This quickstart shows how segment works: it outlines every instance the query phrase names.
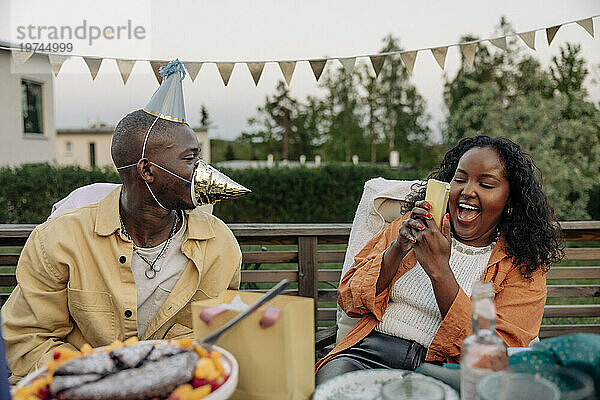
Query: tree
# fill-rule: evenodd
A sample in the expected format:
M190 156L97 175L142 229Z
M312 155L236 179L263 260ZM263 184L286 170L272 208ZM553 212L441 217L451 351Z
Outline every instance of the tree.
M298 111L295 120L295 139L294 148L296 153L300 155L313 156L317 147L323 143L323 121L322 114L323 106L321 101L317 98L308 95L305 103L299 103Z
M416 89L409 81L409 76L398 55L389 55L378 78L370 74L370 68L356 68L351 72L342 67L334 71L327 70L321 81L320 86L326 94L320 99L309 97L303 102L291 98L285 84L281 81L274 96L267 97L264 105L258 108L257 115L248 121L253 131L243 133L241 140L276 150L276 146L281 146L281 155L284 160L288 155L311 154L318 150L327 160L350 160L355 153L362 159L370 159L374 163L377 159L377 147L383 137L387 139L390 150L399 149L403 161L422 166L422 160L426 157L425 144L429 134L428 117L425 111L425 102ZM384 41L383 52L399 50L397 39L389 35Z
M474 60L473 66L468 65L466 59L462 55L460 69L452 80L446 81L444 91L444 99L449 112L443 132L443 138L446 143L452 144L464 137L481 134L490 129L489 120L495 120L501 117L505 109L530 83L533 87L534 76L539 68L539 63L531 57L521 57L521 49L517 44L516 39L509 37L507 41L507 51L492 49L482 43L478 44ZM497 35L506 35L513 34L514 30L506 18L502 17L496 31ZM460 41L472 41L478 38L471 36L464 36ZM526 78L532 78L529 82L525 79L519 79L519 74ZM529 74L523 74L528 69ZM520 59L522 63L518 66Z
M570 99L577 95L588 94L583 84L585 78L588 74L588 70L584 59L579 56L581 50L581 46L577 44L566 43L566 47L560 47L560 57L552 56L552 64L550 67L552 81L557 91L566 95Z
M377 76L370 74L368 65L365 65L361 74L361 83L365 93L363 97L363 104L366 121L366 127L369 138L370 158L371 163L375 164L377 160L377 144L379 140L383 136L383 100L381 97L381 87Z
M386 61L378 78L379 86L378 90L381 101L381 122L384 128L384 133L388 140L389 150L400 150L401 160L420 163L413 151L413 146L425 142L429 133L428 123L429 117L425 112L426 102L410 82L408 71L403 65L399 55L387 55ZM381 53L401 50L397 39L391 35L383 39L384 44Z
M508 137L517 143L534 158L544 177L544 189L560 219L589 219L588 206L593 188L600 183L597 172L600 168L600 111L596 105L586 100L587 92L583 84L587 73L585 60L581 57L579 46L568 44L560 50L559 57L554 57L548 71L544 70L536 60L529 56L523 56L516 48L515 44L511 43L508 52L502 52L479 45L473 68L463 63L455 78L445 84L445 100L449 112L444 133L446 142L454 145L460 138L480 134ZM500 28L507 32L511 26L503 19Z
M205 105L202 105L200 111L200 124L201 128L206 129L207 129L212 126L212 122L209 115L208 111Z
M226 150L224 156L225 160L234 160L235 158L235 154L233 148L233 147L230 143L228 146L227 144Z
M590 218L587 210L592 187L599 182L597 172L600 168L600 120L598 111L594 120L565 119L563 116L570 106L566 95L559 94L553 98L545 98L536 93L520 97L506 110L503 120L489 133L494 136L505 136L520 144L523 149L531 155L542 172L545 191L558 216L562 219L578 220Z
M301 103L290 95L289 89L284 82L280 81L273 96L266 96L265 104L257 108L257 115L248 120L249 125L253 128L253 132L243 132L240 138L241 142L260 144L269 153L281 154L281 159L286 160L290 157L297 158L300 154L313 155L315 143L318 139L320 119L319 115L321 111L319 102L315 99L309 97L306 104Z
M361 122L359 93L355 84L358 78L355 73L351 73L341 67L333 73L328 71L321 85L327 92L322 104L323 115L326 127L323 148L329 159L350 161L353 154L360 153L365 147Z
M376 148L381 138L387 138L389 151L399 149L403 160L419 165L421 152L415 151L415 147L425 142L429 135L428 117L425 111L425 102L409 80L409 76L398 55L389 55L378 77L371 74L369 66L358 68L349 74L343 67L326 75L321 86L327 93L322 103L323 117L326 126L324 130L325 140L324 147L329 157L349 161L353 154L358 154L363 158L369 158L373 164L377 158ZM399 50L398 41L392 35L384 38L384 45L380 52L387 52Z
M248 120L250 126L257 129L254 132L242 134L242 140L258 143L263 143L274 151L278 142L281 147L280 152L282 159L287 160L293 121L292 120L292 112L297 108L297 101L290 96L289 89L282 80L277 85L275 94L271 97L267 96L265 100L265 104L257 109L258 115Z

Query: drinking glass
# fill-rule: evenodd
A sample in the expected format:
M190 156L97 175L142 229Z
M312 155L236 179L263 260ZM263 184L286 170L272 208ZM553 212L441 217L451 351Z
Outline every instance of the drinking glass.
M403 379L390 382L383 386L382 391L382 400L420 400L424 399L431 400L444 400L444 388L429 379L424 379L411 374L403 378Z
M528 374L514 373L503 371L490 374L482 378L477 384L476 389L477 395L479 400L531 400L535 399L552 400L559 400L561 395L557 386L551 382L543 378Z

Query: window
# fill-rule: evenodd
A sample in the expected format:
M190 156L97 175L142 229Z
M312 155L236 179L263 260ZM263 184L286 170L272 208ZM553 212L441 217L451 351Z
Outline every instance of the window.
M43 115L42 108L42 84L26 80L22 80L21 84L22 90L22 105L24 134L43 134L43 128L42 119Z
M91 142L89 144L89 151L90 167L94 168L95 166L96 168L96 158L95 143Z
M67 143L66 141L66 151L67 153L71 153L72 151L72 142L68 141Z

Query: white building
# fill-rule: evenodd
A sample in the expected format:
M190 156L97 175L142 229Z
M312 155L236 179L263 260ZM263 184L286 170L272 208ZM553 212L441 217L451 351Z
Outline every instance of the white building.
M35 54L20 66L16 66L10 51L0 49L0 166L15 165L26 163L56 162L60 165L78 165L84 167L99 167L112 166L110 147L114 128L104 125L96 127L56 130L55 125L53 74L47 55ZM210 142L206 128L192 128L197 135L201 148L201 157L210 164ZM0 47L12 47L9 43L0 41Z
M77 165L83 167L112 167L113 163L111 158L110 149L114 127L104 125L101 125L88 128L70 129L58 129L56 137L56 160L59 165ZM210 163L210 143L207 130L200 128L192 128L196 134L200 144L201 154L201 158L208 163Z
M35 54L19 67L15 66L10 51L0 49L0 165L5 166L26 163L53 162L55 158L56 140L53 83L52 69L46 55ZM8 43L0 41L0 46L8 46Z

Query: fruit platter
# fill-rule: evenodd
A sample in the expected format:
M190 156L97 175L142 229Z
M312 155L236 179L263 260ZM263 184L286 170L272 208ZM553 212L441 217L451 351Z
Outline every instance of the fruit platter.
M136 337L123 342L117 341L108 346L93 349L88 345L83 346L80 351L61 349L55 351L53 359L42 368L30 374L19 383L13 392L13 400L109 400L113 399L132 400L221 400L229 398L236 389L238 377L238 365L234 357L227 351L217 346L206 349L189 339L170 341L138 341Z

